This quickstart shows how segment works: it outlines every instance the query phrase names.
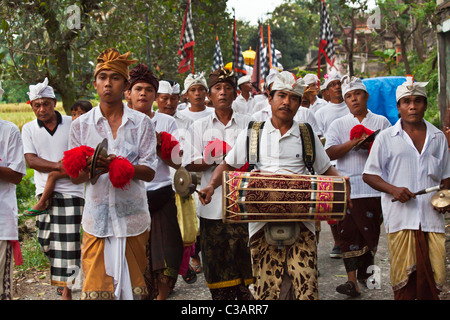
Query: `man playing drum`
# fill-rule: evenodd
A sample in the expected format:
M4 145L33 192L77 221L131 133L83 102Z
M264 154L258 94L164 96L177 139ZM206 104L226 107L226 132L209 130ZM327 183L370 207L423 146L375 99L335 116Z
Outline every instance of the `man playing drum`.
M318 299L317 249L315 235L315 225L314 221L299 222L301 232L293 244L281 247L268 244L264 232L265 222L249 222L250 247L252 258L253 275L256 279L254 293L256 299L278 300L285 299ZM261 131L259 160L256 164L255 168L265 172L308 174L302 155L302 142L299 124L293 119L300 105L303 89L303 80L297 80L291 72L283 71L275 78L269 98L269 102L272 109L272 117L265 122L265 126ZM243 130L239 135L235 145L215 171L208 185L201 192L205 193L204 203L208 204L216 188L222 184L222 172L227 171L232 171L246 163L247 130ZM329 158L325 152L318 137L314 134L316 159L313 166L318 174L325 175L340 176L339 172L331 164Z

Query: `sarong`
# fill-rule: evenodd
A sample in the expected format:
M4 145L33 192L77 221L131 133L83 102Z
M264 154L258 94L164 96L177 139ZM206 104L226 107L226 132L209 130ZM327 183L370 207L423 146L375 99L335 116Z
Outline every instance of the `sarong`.
M12 245L6 240L0 240L0 300L12 300L12 294L11 289L13 270L13 252Z
M319 300L318 287L317 247L315 235L300 222L301 232L294 244L279 249L277 245L269 245L266 240L265 236L264 229L259 230L250 240L250 246L252 261L253 274L256 279L254 287L255 300L279 300L283 299L306 300Z
M352 208L347 209L347 213L343 221L338 221L338 244L342 252L345 267L347 272L358 270L358 279L366 280L370 275L366 272L368 267L373 264L373 258L376 254L380 233L380 228L382 221L382 215L381 200L378 196L377 198L361 198L352 200Z
M242 285L247 286L254 282L252 274L250 251L248 245L248 224L226 224L219 220L215 220L200 218L200 240L203 268L206 282L209 289L217 289Z
M83 238L82 258L84 277L85 275L82 292L80 300L114 300L114 289L113 278L106 274L105 266L104 251L106 238L98 238L89 234L84 231ZM148 232L147 231L137 236L126 238L126 245L125 254L129 271L133 294L137 296L147 294L147 289L145 284L144 275L147 262L145 248L148 241Z
M150 299L154 298L158 295L157 281L165 283L173 288L177 279L184 252L183 242L177 218L177 208L175 202L175 194L171 185L154 191L148 191L147 195L151 219L151 227L149 241L146 249L148 261L145 277Z
M43 251L46 254L50 261L51 284L55 286L66 286L69 279L75 271L81 269L81 220L84 203L84 199L65 194L55 192L52 198L50 206L47 209L48 213L38 216L36 223L38 230L37 237Z
M410 299L425 299L437 297L437 292L441 291L446 280L445 275L445 262L446 258L445 245L445 233L422 232L421 230L404 230L387 234L391 265L390 279L394 294L407 286L411 287L414 296L408 295ZM414 283L411 282L414 278Z

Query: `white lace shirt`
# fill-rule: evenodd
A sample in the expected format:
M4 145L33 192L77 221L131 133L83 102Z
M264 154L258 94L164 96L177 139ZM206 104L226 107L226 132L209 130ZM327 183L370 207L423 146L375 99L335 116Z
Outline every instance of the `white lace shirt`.
M109 179L109 174L102 174L94 186L90 182L86 182L86 194L82 222L83 229L90 234L99 237L126 237L138 235L145 231L150 229L150 216L148 208L146 193L143 181L132 179L129 185L124 190L113 187ZM83 144L94 148L106 137L108 141L108 154L113 154L127 158L134 165L144 165L155 171L156 165L156 139L154 125L149 117L124 105L124 111L121 125L118 129L116 139L114 139L107 119L103 115L99 106L95 107L89 112L76 119L72 124L69 146L70 150Z

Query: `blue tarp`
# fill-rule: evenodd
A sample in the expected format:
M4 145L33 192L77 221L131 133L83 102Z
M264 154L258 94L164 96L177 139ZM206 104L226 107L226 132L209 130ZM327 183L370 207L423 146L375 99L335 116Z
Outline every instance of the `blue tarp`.
M384 77L368 78L362 80L366 87L369 93L368 109L374 113L385 116L390 121L393 126L398 120L398 113L396 101L396 91L397 87L405 82L406 78L402 76L392 76L390 77Z

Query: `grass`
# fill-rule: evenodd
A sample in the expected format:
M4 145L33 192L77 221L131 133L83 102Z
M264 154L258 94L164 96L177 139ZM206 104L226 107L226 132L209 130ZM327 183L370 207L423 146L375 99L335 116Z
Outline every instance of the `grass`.
M0 118L8 121L12 122L18 126L21 131L24 124L33 120L36 118L34 113L32 110L30 105L26 103L11 103L9 104L0 104ZM64 110L63 110L61 102L57 102L56 110L60 112L61 114L65 114Z

